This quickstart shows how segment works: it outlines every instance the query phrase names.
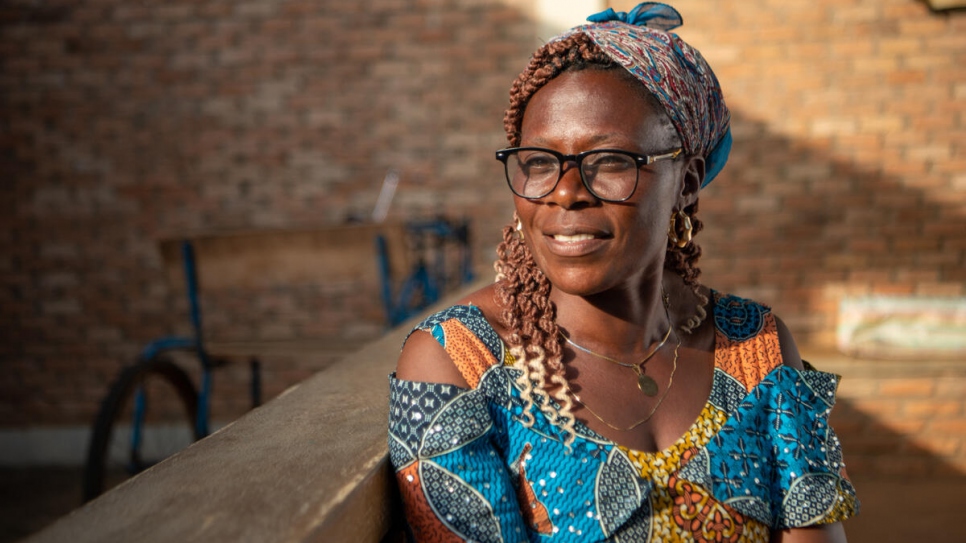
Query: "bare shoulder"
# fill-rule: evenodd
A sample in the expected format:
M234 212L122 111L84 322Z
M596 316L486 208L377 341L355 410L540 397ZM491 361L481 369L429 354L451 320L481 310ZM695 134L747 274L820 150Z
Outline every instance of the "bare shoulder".
M775 315L776 327L784 366L792 367L801 370L805 369L795 341L791 333L783 321Z
M470 387L453 361L436 339L428 331L416 330L408 338L401 352L396 369L396 378L404 380L451 384L466 388ZM477 291L458 301L456 305L473 305L479 308L487 320L502 337L502 331L498 323L498 307L494 299L495 287L491 285Z
M451 384L466 388L470 387L450 357L443 348L431 334L425 331L417 330L408 337L398 360L396 370L396 378L404 380L447 384Z

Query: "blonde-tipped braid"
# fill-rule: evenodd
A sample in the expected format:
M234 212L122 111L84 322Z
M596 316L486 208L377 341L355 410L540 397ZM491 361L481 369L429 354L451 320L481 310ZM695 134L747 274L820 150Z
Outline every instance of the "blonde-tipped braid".
M497 301L501 307L501 323L510 333L508 340L511 355L515 360L515 367L522 372L517 381L524 404L523 423L529 427L535 422L530 411L538 398L540 410L565 433L564 442L569 445L575 439L573 407L562 363L562 351L553 307L549 299L550 283L536 265L515 227L512 223L504 228L504 239L498 249L499 260L495 264L497 275ZM550 402L551 398L559 405L559 410Z

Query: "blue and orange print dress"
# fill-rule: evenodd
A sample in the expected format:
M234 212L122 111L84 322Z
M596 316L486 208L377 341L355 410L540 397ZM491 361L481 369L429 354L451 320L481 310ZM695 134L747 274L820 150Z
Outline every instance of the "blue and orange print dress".
M498 335L475 306L455 306L427 318L417 328L433 333L472 388L391 379L389 448L410 529L418 542L661 541L768 542L771 530L838 522L858 512L854 489L847 477L838 440L828 423L837 385L837 376L809 369L802 371L783 365L774 316L767 307L748 300L714 293L715 365L711 395L697 420L675 444L659 452L641 452L620 446L576 422L576 441L566 447L562 433L535 407L530 410L537 422L528 428L521 422L524 404L515 381L520 371L510 366L511 357Z

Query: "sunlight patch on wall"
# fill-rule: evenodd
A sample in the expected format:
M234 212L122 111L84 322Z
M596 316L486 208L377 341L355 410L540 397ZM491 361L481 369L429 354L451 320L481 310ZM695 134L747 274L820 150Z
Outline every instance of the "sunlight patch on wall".
M502 0L507 5L519 9L530 17L535 23L535 36L540 44L570 28L585 23L587 16L604 10L607 6L605 1L601 0Z
M546 39L575 26L585 23L587 16L606 9L602 0L537 0L536 5L538 20L541 26L541 34Z
M839 349L845 353L862 358L923 360L928 359L966 359L966 297L874 296L844 297L840 302L837 332Z

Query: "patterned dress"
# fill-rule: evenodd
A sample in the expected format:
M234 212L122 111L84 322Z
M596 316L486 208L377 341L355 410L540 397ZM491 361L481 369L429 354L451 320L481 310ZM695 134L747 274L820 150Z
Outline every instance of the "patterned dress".
M715 365L711 394L700 416L679 440L661 452L641 452L618 445L577 422L575 441L567 447L561 430L549 422L536 405L531 411L536 421L530 428L521 423L524 405L515 380L519 373L500 338L475 306L455 306L427 318L417 328L433 333L472 388L390 379L390 420L389 447L410 527L417 542L470 541L486 542L557 541L708 541L721 542L768 541L771 529L833 523L853 515L859 510L854 490L846 475L839 442L828 423L837 383L835 375L807 369L803 372L782 364L774 316L767 307L748 300L714 293Z

